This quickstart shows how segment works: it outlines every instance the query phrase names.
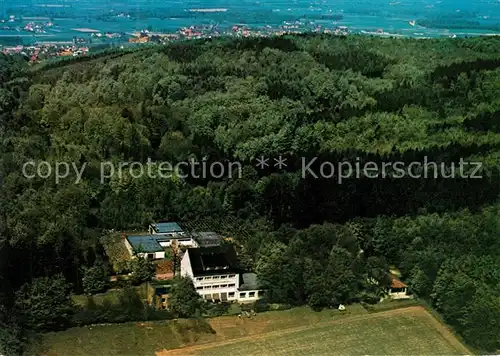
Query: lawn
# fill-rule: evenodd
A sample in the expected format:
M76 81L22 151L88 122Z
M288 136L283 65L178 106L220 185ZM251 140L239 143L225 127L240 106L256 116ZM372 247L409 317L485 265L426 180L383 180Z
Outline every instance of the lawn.
M72 328L63 332L45 334L41 342L33 346L34 351L28 354L39 354L51 356L124 355L154 355L154 350L160 350L164 348L177 348L187 344L210 341L214 340L214 335L203 330L192 323L185 320L176 321L131 323Z
M211 355L295 355L312 354L316 355L347 354L471 354L468 350L437 320L421 307L410 307L378 312L369 312L360 305L348 306L346 313L335 310L324 310L316 313L307 308L296 308L285 311L261 313L252 318L241 318L228 316L213 318L208 320L216 334L212 334L204 329L188 328L182 326L186 321L173 322L134 323L93 327L74 328L64 332L45 334L42 345L45 355L154 355L158 356Z
M160 356L175 355L266 355L344 355L355 354L360 355L373 354L396 355L453 355L470 353L450 332L424 309L420 307L411 307L384 312L353 316L349 318L333 320L315 325L308 325L245 337L202 345L198 345L178 350L166 351L156 354Z

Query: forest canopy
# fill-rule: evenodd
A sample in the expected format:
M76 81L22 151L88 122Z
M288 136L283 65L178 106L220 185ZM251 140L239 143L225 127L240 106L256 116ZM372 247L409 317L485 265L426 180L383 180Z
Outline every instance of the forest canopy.
M376 298L380 290L366 281L375 280L384 287L389 264L399 268L414 294L430 302L469 344L481 350L494 351L500 348L500 246L499 185L500 131L500 38L416 40L354 36L303 35L261 39L227 39L185 42L133 51L96 54L86 58L46 63L32 67L17 57L0 57L0 343L15 353L20 352L25 335L22 330L56 330L65 326L70 316L67 294L83 292L82 275L104 253L99 238L109 229L122 231L144 229L150 222L164 220L186 222L208 219L234 221L237 242L243 246L248 265L257 272L272 301L296 305L307 304L315 308ZM181 162L194 159L210 162L241 162L242 177L202 178L172 176L167 179L154 179L129 173L102 181L101 162ZM431 173L430 178L352 177L338 184L338 172L329 178L301 176L302 159L324 162L373 163L431 161L443 166L448 175ZM40 286L51 286L61 313L43 325L32 324L39 311L15 302L21 294L28 303ZM56 183L55 179L27 178L23 175L24 163L43 161L54 167L59 161L86 167L76 185L77 171ZM451 170L461 161L481 163L481 179L448 176ZM255 164L258 157L269 157L271 166L260 170ZM273 158L286 157L286 167L275 168Z

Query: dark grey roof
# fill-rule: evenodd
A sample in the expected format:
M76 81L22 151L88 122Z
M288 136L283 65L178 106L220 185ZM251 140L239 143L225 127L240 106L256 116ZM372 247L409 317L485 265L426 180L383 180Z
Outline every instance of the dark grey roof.
M243 273L240 277L240 287L237 289L240 291L256 290L260 289L260 284L258 280L258 276L254 273Z
M127 236L127 239L132 247L133 247L134 251L147 253L158 252L164 251L164 249L160 244L160 242L168 242L172 240L182 241L186 241L191 238L180 235L169 236L161 235L139 235L137 236Z
M232 245L224 245L222 246L214 247L188 248L187 250L194 276L212 275L234 273L240 273L238 266L236 253Z
M220 237L217 233L213 232L194 232L190 234L198 243L200 247L212 247L219 246L222 242L222 237Z

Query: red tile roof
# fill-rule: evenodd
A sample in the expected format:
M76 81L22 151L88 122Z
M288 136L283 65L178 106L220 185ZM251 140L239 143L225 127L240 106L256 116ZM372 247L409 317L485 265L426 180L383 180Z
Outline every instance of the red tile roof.
M407 286L406 284L402 282L398 279L394 277L393 277L392 281L391 288L397 289L398 288L406 288Z

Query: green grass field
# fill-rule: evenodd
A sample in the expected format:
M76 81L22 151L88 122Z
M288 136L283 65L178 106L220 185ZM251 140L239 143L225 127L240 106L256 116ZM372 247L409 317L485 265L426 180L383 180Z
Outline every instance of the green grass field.
M138 355L154 355L156 350L179 348L185 345L214 341L214 335L207 332L185 320L181 320L177 322L171 321L148 323L130 323L72 328L62 332L45 334L40 342L33 347L31 354L71 356Z
M385 312L350 318L336 322L328 322L312 327L308 326L245 338L241 340L234 340L180 350L175 354L190 355L215 355L219 356L230 355L347 355L352 354L361 355L372 354L395 355L448 355L465 354L470 353L431 316L423 309L408 308L399 310L395 313L391 312ZM175 352L165 352L161 355L174 355Z
M334 310L324 310L316 313L307 308L297 308L285 311L262 313L251 319L226 316L207 320L217 334L210 333L205 329L191 325L185 320L163 322L141 323L75 328L63 332L46 334L39 347L44 355L58 356L75 355L145 355L168 356L201 355L300 355L309 354L316 355L349 354L419 354L446 355L472 354L455 337L448 329L423 308L416 306L371 313L360 305L353 305L348 307L347 313ZM395 307L409 305L404 303L392 305Z

